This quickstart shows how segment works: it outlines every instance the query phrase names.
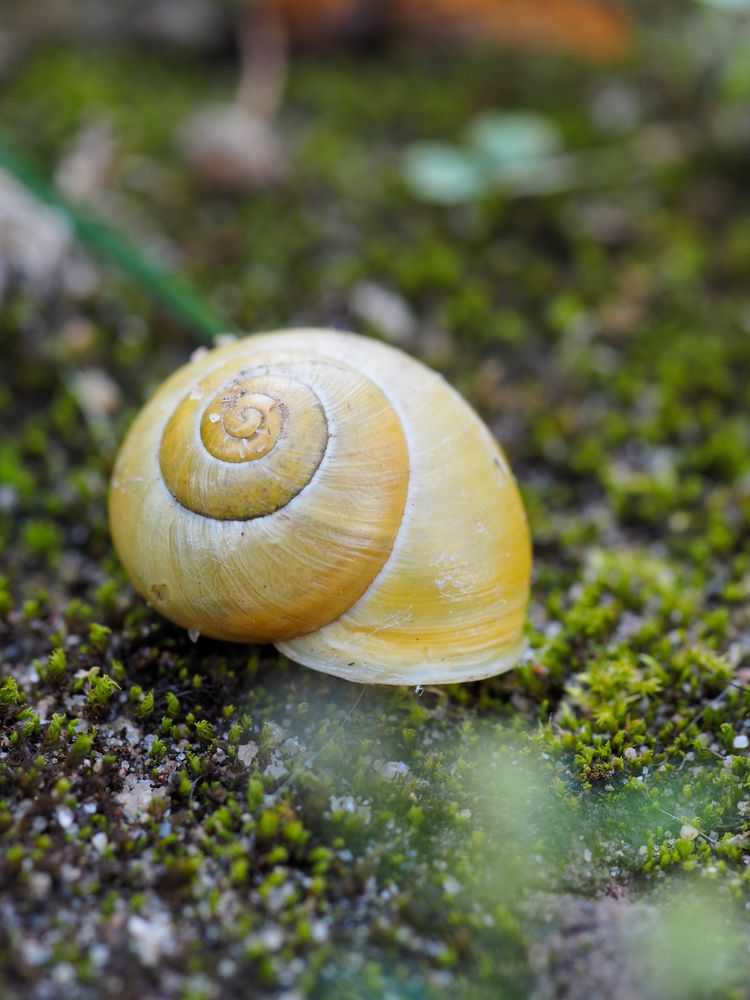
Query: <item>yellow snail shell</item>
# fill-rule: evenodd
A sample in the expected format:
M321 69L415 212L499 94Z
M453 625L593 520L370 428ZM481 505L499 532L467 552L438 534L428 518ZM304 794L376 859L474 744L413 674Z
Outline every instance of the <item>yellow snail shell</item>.
M215 638L243 642L270 642L298 663L355 681L396 684L450 683L481 678L512 668L522 653L531 559L527 521L514 478L494 438L466 402L437 374L393 347L354 334L312 329L253 335L204 353L169 377L136 418L118 454L109 494L110 524L115 547L136 589L163 615L182 626Z

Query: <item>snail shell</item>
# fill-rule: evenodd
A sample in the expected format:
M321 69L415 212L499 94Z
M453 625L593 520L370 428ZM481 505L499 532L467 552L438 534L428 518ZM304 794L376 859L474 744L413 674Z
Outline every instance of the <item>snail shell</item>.
M181 626L223 640L273 643L291 658L309 667L356 681L388 683L448 683L478 679L513 667L521 654L530 575L530 541L524 509L508 463L485 425L443 378L395 348L352 334L313 329L253 335L204 353L174 373L144 407L128 433L116 461L109 498L111 532L118 553L135 587L158 611Z

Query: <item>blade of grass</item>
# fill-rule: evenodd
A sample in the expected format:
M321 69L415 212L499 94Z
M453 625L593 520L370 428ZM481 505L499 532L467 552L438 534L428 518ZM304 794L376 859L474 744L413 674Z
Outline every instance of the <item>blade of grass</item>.
M177 318L186 323L205 340L210 342L216 334L232 329L232 324L221 318L204 298L188 282L169 271L120 232L87 208L74 203L59 191L40 165L31 157L17 148L7 135L0 131L0 165L40 201L56 210L67 222L75 238L95 256L116 267L141 289L150 295Z

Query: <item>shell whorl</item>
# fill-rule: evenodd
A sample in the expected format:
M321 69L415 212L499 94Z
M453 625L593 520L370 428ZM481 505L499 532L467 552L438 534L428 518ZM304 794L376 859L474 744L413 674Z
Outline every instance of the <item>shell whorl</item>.
M110 518L116 547L137 588L169 618L205 634L240 640L273 641L305 634L334 621L365 592L390 555L401 521L408 489L409 457L403 427L382 391L364 374L332 358L282 351L271 363L240 356L204 371L194 362L175 386L168 381L135 422L118 457L110 499ZM142 511L139 530L132 527L133 509ZM153 470L147 480L138 474L144 467Z
M245 520L268 515L286 506L311 480L323 459L329 439L328 422L321 401L292 362L269 371L268 366L238 368L232 363L202 378L179 402L164 428L158 458L164 481L175 499L187 509L202 516L225 520Z

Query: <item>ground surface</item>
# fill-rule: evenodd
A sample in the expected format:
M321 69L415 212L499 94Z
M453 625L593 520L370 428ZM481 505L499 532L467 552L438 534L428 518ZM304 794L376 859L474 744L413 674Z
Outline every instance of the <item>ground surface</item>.
M17 250L4 279L0 359L0 637L5 684L0 689L0 985L7 998L180 997L738 997L747 995L750 801L750 427L750 127L736 88L709 61L714 21L694 8L680 25L651 26L643 56L617 69L589 69L557 60L430 57L395 49L385 58L343 56L295 64L280 129L291 151L288 177L276 187L234 198L201 193L172 144L176 125L201 102L230 93L231 71L199 54L57 44L31 52L7 71L3 119L19 143L59 165L87 125L106 123L116 148L90 198L106 216L187 275L239 330L326 323L390 335L444 373L473 402L502 441L523 489L536 545L528 660L507 676L454 688L362 689L287 663L272 651L191 640L142 604L119 569L108 539L104 499L116 445L145 396L200 342L127 279L95 266L46 232ZM603 183L536 199L493 194L453 208L423 203L405 188L399 172L404 145L423 138L456 141L477 111L515 108L546 113L577 151L614 143L625 168ZM365 282L398 297L412 315L395 329L361 292Z

